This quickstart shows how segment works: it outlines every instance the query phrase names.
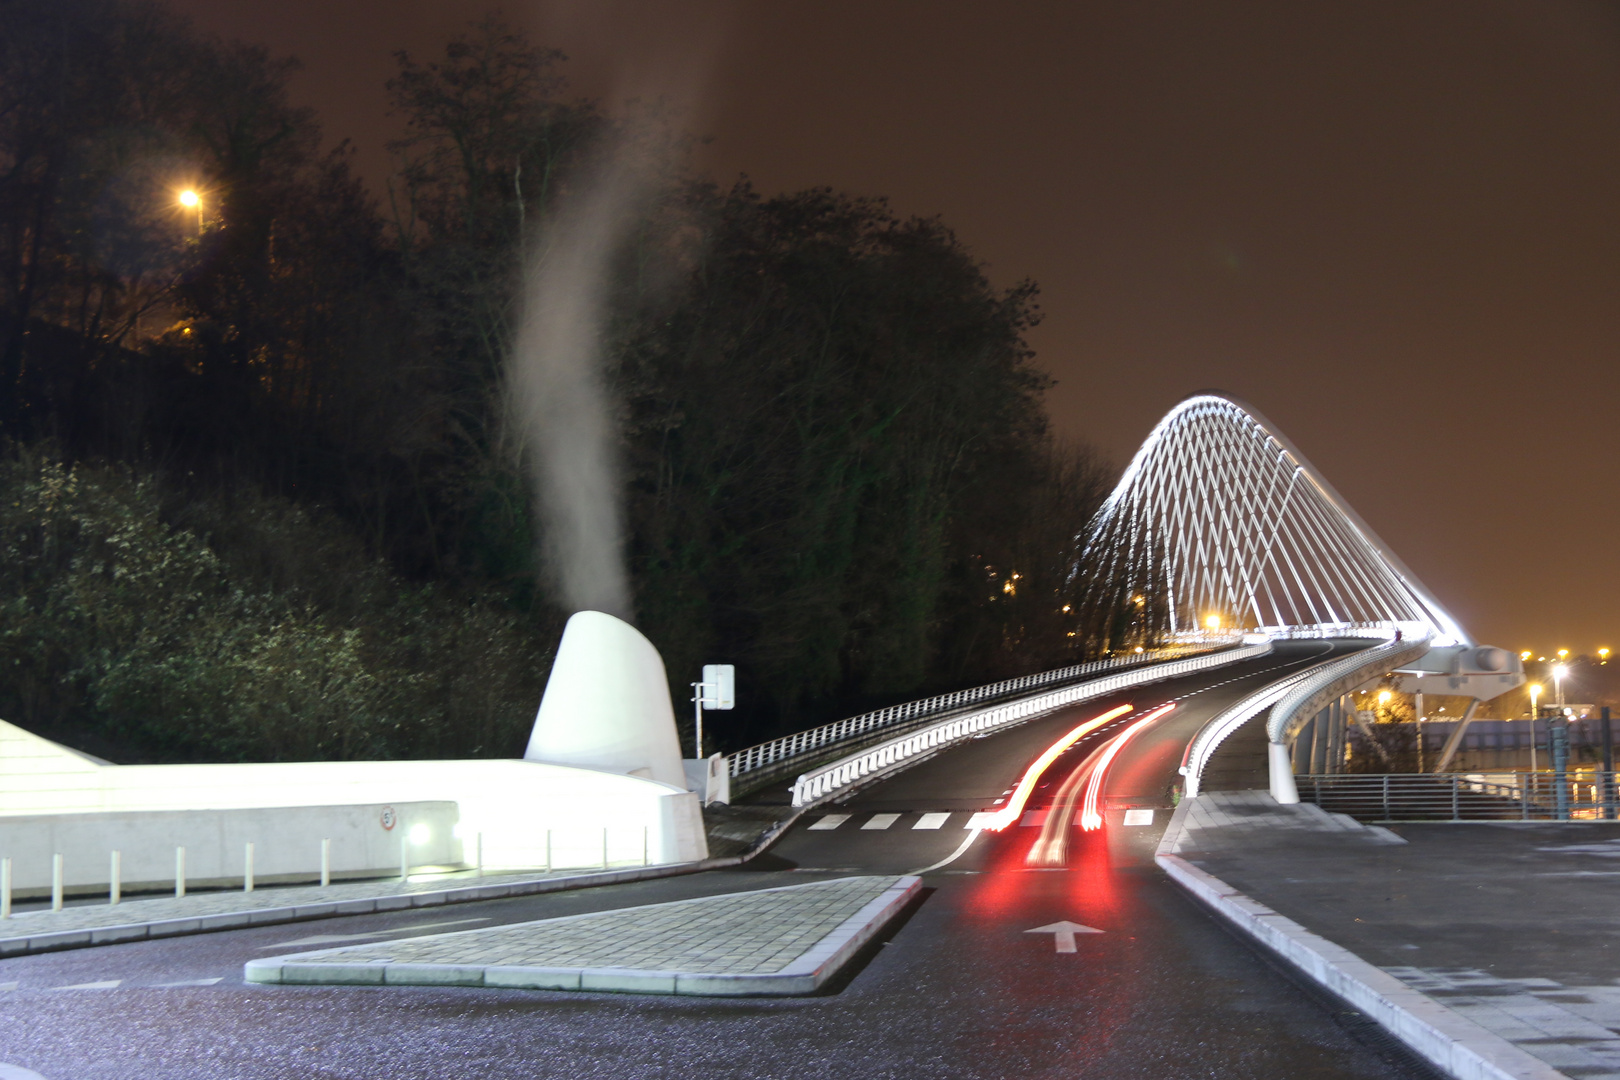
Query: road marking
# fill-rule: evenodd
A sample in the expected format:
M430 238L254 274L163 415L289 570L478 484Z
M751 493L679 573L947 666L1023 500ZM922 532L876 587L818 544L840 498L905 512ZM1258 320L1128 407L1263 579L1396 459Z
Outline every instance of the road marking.
M1026 811L1019 822L1020 827L1039 827L1044 825L1050 813L1050 808Z
M34 1071L18 1066L4 1063L0 1063L0 1080L46 1080L42 1075Z
M965 829L976 831L993 827L995 821L999 819L999 814L992 811L982 811L972 814L964 826Z
M902 815L898 813L878 813L861 826L861 830L886 830Z
M913 826L913 830L937 830L943 827L950 816L949 812L925 812Z
M815 831L832 830L837 828L852 816L848 814L829 814L807 827L809 831Z
M320 934L259 947L261 949L281 949L289 946L316 945L359 940L397 934L409 934L413 932L487 921L489 918L471 918L458 920L435 922L361 933L341 934Z
M974 828L954 852L944 859L929 866L908 872L909 876L916 876L949 865L966 852L977 838L982 830Z
M1055 953L1073 953L1077 951L1075 935L1081 933L1104 933L1101 930L1069 921L1062 921L1025 931L1025 933L1050 933L1054 935Z
M159 984L154 984L153 988L174 988L204 986L210 986L221 982L223 977L214 977L201 979Z
M121 984L121 980L102 981L53 987L52 990L96 990L117 988Z
M1154 814L1153 809L1130 809L1125 812L1123 826L1149 826L1153 824Z
M18 988L19 983L13 980L12 982L0 983L0 992L5 992L14 991Z

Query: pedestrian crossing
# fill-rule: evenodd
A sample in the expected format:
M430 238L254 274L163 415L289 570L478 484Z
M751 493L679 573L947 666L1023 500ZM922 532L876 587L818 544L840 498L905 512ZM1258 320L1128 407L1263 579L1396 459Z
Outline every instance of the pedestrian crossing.
M914 830L939 830L949 827L968 829L983 829L995 815L989 811L932 812L889 813L873 813L852 827L859 831L887 831L897 826ZM835 831L861 816L850 813L835 813L822 816L807 826L807 831ZM1156 810L1146 808L1126 809L1123 824L1129 826L1153 825L1155 821ZM1019 822L1019 827L1044 827L1051 812L1049 808L1026 810Z

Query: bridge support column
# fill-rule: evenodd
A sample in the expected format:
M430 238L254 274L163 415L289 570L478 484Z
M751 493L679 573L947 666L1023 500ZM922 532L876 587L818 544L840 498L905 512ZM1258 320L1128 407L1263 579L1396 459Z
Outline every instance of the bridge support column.
M1295 783L1289 747L1285 743L1268 742L1270 792L1277 803L1287 805L1296 804L1300 801Z

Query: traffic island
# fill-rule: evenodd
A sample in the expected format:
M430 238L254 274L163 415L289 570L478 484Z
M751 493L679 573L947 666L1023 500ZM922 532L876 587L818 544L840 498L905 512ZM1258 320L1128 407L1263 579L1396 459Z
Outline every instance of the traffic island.
M249 961L243 970L247 982L264 984L461 986L500 989L593 991L718 996L789 996L815 993L918 896L922 882L915 876L855 877L412 938L402 941L321 950Z

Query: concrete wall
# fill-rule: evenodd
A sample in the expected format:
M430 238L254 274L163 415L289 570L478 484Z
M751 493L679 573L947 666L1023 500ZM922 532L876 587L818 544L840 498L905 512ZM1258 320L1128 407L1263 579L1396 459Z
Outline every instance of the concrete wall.
M255 882L314 878L319 872L321 839L331 840L331 869L335 875L374 876L399 872L401 837L409 839L412 866L460 863L456 804L449 802L403 802L386 807L376 804L258 809L94 813L0 817L0 857L12 858L14 887L21 896L49 891L53 854L63 855L65 885L70 892L104 891L109 883L111 851L121 852L121 879L126 890L173 887L176 847L184 847L188 885L241 884L247 842L253 843Z
M102 764L0 720L0 820L65 815L300 809L394 805L433 802L455 803L463 852L451 852L450 861L471 859L475 834L483 834L484 865L491 869L543 866L549 832L555 866L600 865L605 829L611 863L640 862L643 848L651 864L692 861L708 857L698 795L675 786L634 776L521 760L410 761L118 766ZM342 814L325 825L284 814L291 850L310 851L309 872L318 871L318 840L341 826ZM313 829L314 848L295 838L307 827Z

